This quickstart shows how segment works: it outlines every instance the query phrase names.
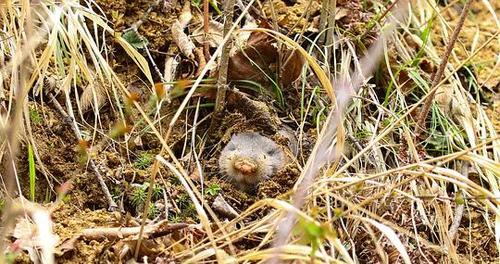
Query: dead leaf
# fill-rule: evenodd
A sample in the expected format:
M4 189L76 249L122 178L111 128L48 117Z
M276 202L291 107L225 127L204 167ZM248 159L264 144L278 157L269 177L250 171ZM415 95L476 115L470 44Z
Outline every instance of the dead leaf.
M425 72L429 74L431 74L435 72L436 70L436 66L430 61L426 59L422 59L419 64L420 68Z
M269 77L274 79L277 71L276 67L279 55L275 38L264 32L252 32L248 38L246 46L231 56L229 61L228 76L228 80L247 80L256 82L262 85L266 85L270 83ZM297 50L292 50L288 49L283 45L284 49L281 52L283 53L280 72L282 86L286 88L300 77L305 60ZM266 21L262 21L259 27L270 29L271 27Z
M335 20L339 20L347 16L349 12L350 11L346 8L341 7L337 7L336 10L335 16Z
M209 45L214 48L220 46L222 43L224 38L223 35L223 24L220 23L216 21L210 21L209 24L209 28L208 37ZM193 39L200 44L203 44L205 40L203 26L199 26L193 33Z
M281 82L284 88L288 87L295 81L300 77L305 61L303 57L298 50L286 50L285 54L283 57L284 61L282 64L280 71Z
M193 166L192 171L192 173L188 176L194 181L199 182L201 178L201 176L199 170L195 167L197 166Z
M264 84L268 83L268 77L266 76L273 77L273 72L272 65L276 63L278 56L277 48L273 45L274 39L266 33L260 32L252 32L247 42L247 46L240 50L230 57L228 68L228 80L248 80ZM260 25L261 28L270 28L270 25L264 20Z
M411 92L412 87L414 86L414 82L410 77L407 70L402 70L399 74L398 78L398 82L400 85L402 93L406 96L407 95Z
M271 43L275 40L270 35L264 32L253 31L250 35L247 41L247 45L250 46L266 43ZM272 29L271 25L265 20L262 20L260 24L259 23L259 28Z
M174 41L177 45L183 54L190 59L194 59L193 49L194 50L195 49L195 45L194 44L191 40L184 32L182 27L180 27L180 23L176 20L171 27L172 37Z
M183 28L187 27L192 18L191 9L191 3L190 1L186 1L184 4L184 5L178 19L179 23L179 25Z
M92 107L93 105L95 109L99 109L102 105L103 106L106 101L106 88L101 84L95 81L95 85L90 83L85 87L81 96L80 97L80 103L81 111L84 112L88 110Z
M445 84L440 86L437 90L435 94L435 101L438 106L445 114L449 115L452 109L453 101L453 96L454 92L452 86L448 84Z
M201 47L197 47L199 48L195 48L194 51L195 56L198 63L198 67L195 74L195 77L198 77L206 66L207 65L205 57L203 52L203 48Z
M222 195L219 194L216 198L212 204L212 208L218 212L226 216L232 218L230 219L238 217L239 215L233 207L228 203L227 202Z
M55 254L58 256L62 256L68 252L72 252L75 248L76 241L77 242L80 238L80 236L76 236L76 237L69 238L63 241L63 243L62 243L56 247Z
M118 241L112 248L116 255L120 261L121 264L127 255L128 254L132 255L133 254L137 244L137 238L130 238L124 239ZM146 256L154 258L161 253L164 249L163 245L155 242L152 240L146 239L142 241L139 250L139 256Z
M190 7L190 1L186 1L181 14L177 20L172 24L171 29L172 37L174 41L177 45L183 54L190 59L193 60L194 58L193 50L195 49L195 45L188 36L184 33L184 29L189 23L192 18Z
M259 27L260 26L253 21L246 21L245 25L243 26L241 31L237 31L234 38L233 43L234 43L233 48L230 53L231 54L235 54L239 46L240 47L246 45L246 44L252 33L253 32L248 29L254 29Z

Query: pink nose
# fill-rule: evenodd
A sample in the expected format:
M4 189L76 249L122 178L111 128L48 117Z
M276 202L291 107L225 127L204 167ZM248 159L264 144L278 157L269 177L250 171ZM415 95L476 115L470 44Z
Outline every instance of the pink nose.
M238 158L235 162L234 164L234 168L239 171L243 174L245 175L249 175L255 173L257 170L257 166L253 160L249 159L242 158Z

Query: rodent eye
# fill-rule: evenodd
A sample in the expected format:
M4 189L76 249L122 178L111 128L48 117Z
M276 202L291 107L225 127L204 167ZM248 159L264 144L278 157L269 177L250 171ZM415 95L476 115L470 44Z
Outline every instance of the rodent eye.
M270 156L274 155L276 153L276 149L271 149L267 151L266 154Z

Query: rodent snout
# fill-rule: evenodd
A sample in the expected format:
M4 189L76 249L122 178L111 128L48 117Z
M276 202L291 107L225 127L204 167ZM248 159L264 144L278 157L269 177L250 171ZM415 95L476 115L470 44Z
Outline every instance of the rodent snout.
M236 159L234 163L234 169L240 172L244 175L248 175L253 174L257 172L258 166L254 159L247 159L243 158L239 157L241 158Z
M232 135L230 141L221 152L219 159L219 164L221 172L229 177L236 184L245 188L254 188L260 182L269 178L285 165L285 155L280 146L271 139L254 132L244 132Z

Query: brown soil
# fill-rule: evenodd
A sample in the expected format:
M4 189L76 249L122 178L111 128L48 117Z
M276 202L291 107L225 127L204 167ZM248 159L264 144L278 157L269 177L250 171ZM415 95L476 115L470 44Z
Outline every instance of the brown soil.
M98 134L89 150L90 156L94 159L110 190L123 212L106 212L108 205L95 176L78 152L78 143L69 123L58 113L50 102L42 103L36 100L28 105L41 115L41 122L31 120L33 135L29 137L35 144L37 152L43 165L46 170L37 169L36 201L46 203L54 202L58 194L56 187L66 182L71 182L73 187L53 210L54 231L62 241L67 242L76 237L84 228L103 227L122 227L135 225L129 220L143 213L133 203L134 184L142 184L149 181L152 159L143 166L139 166L142 157L159 153L162 145L146 126L136 109L130 111L128 118L134 120L133 137L127 140L128 149L124 148L125 137L113 139ZM287 140L280 141L279 130L285 125L283 121L284 113L274 106L269 98L256 98L251 95L245 96L240 93L228 93L228 111L215 119L219 121L208 136L206 149L201 162L205 174L204 189L216 185L220 187L218 191L239 214L259 199L280 197L287 198L301 172L296 164L290 163L270 179L259 184L254 192L246 192L238 189L220 174L216 158L233 133L244 131L258 131L277 140L283 147L287 148ZM165 11L162 6L156 7L138 31L149 41L154 58L160 61L164 56L162 52L172 52L177 50L172 43L170 28L180 9L178 4L173 10ZM194 206L176 176L162 168L159 181L163 186L168 201L163 201L163 195L152 200L172 209L176 214L170 215L172 222L194 223L198 220ZM78 239L70 248L63 249L58 256L58 263L104 263L108 261L117 261L115 249L116 241L101 241ZM299 0L291 6L287 1L273 0L277 21L281 27L299 32L319 18L320 3L312 0L307 21L299 18L310 1ZM117 32L126 29L141 17L152 1L97 0ZM463 249L462 256L472 255L483 261L493 261L491 254L496 251L490 232L485 226L468 225L475 220L463 218L460 233L471 232L478 244L471 245L469 241L459 241ZM357 24L366 22L369 15L362 13L359 1L338 1L339 7L338 22L355 33L363 29ZM185 128L193 125L194 111L177 121L167 142L178 158L191 150L189 136L185 136ZM136 85L142 77L135 65L120 54L124 51L118 49L112 61L118 74L129 84ZM496 74L488 78L493 61L488 60L499 52L498 45L482 55L486 66L478 70L479 79L489 87L498 86L500 76ZM110 131L119 119L119 115L110 106L104 106L101 116L103 129ZM426 256L432 261L441 259L437 253L424 249L424 256L416 249L410 253L415 261L424 261ZM161 109L165 118L158 127L167 128L171 117L179 105L180 101L174 101L168 109ZM305 156L311 151L316 133L314 126L306 127ZM183 161L193 181L200 187L201 183L192 162ZM27 155L21 155L19 162L19 175L29 175ZM463 43L470 43L475 27L467 25L462 39ZM144 94L142 104L146 107L152 94L145 86L137 85ZM500 113L498 107L488 110L497 128L500 132L498 117ZM256 242L245 237L237 246L250 249ZM85 117L87 131L92 131L94 119L90 112ZM366 247L371 253L376 252L367 234L363 234L370 243L359 243L358 247ZM273 17L268 0L264 6L264 15L269 18ZM359 260L369 262L379 258L368 254L361 255ZM198 131L207 131L210 127L210 119L197 127ZM407 221L402 224L412 231L412 223L405 219L389 219L394 222ZM29 196L28 181L22 181L23 195ZM206 202L211 204L216 195L205 195ZM26 255L21 254L17 260L22 263L27 261ZM477 21L489 29L493 22ZM200 116L204 117L212 111L200 109ZM20 153L27 153L27 146L25 142ZM291 109L298 109L301 105L291 105ZM259 218L260 212L250 218ZM388 205L394 207L399 202ZM398 261L397 256L390 260ZM466 233L459 237L468 237ZM164 251L162 256L170 254ZM407 242L412 245L414 241Z

